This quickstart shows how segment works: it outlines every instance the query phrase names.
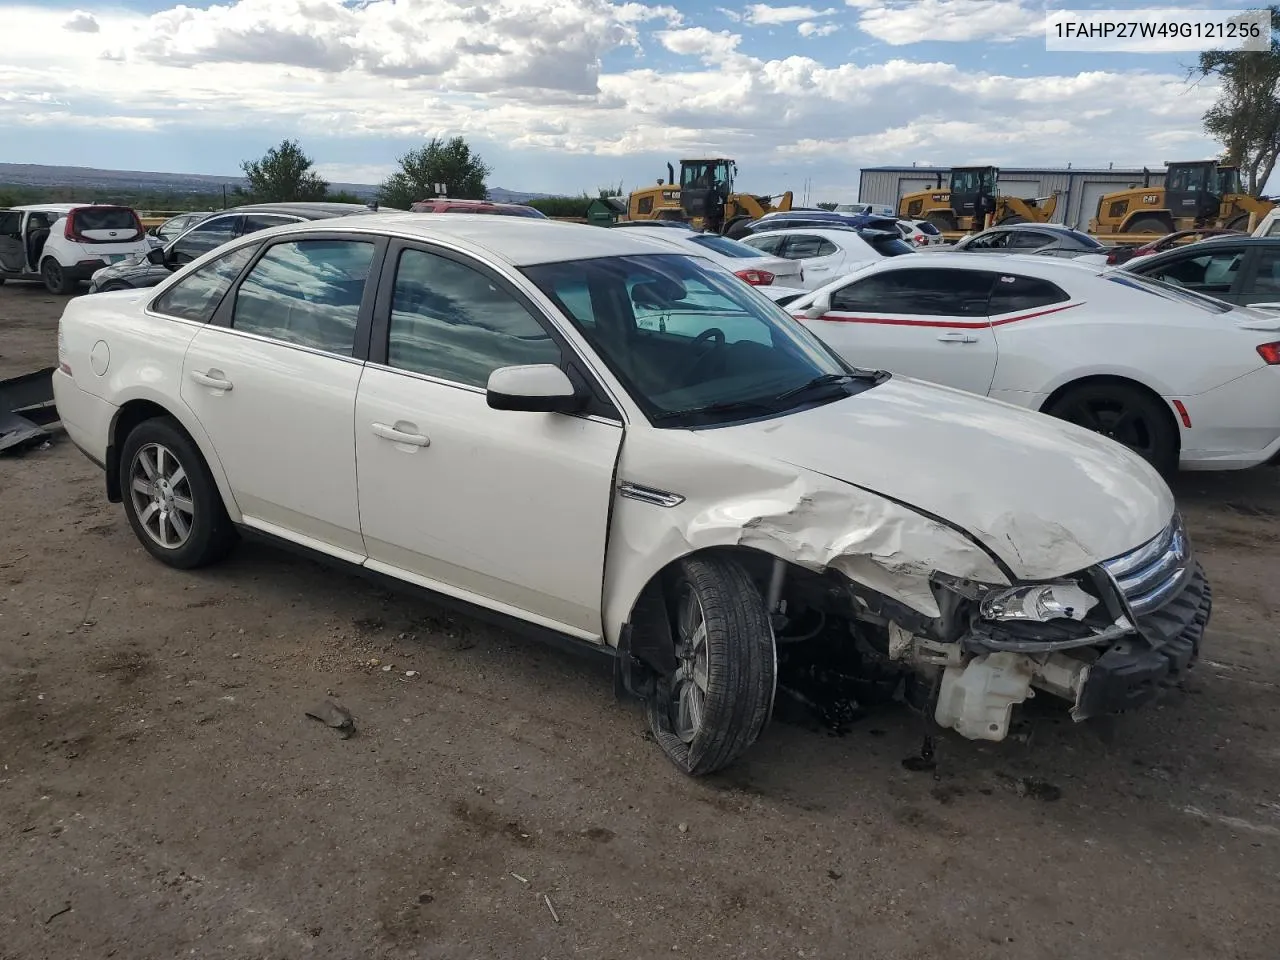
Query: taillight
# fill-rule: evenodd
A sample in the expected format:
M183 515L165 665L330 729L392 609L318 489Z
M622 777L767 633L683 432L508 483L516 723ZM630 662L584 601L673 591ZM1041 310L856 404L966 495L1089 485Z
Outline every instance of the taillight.
M1113 249L1107 253L1106 264L1113 265L1118 262L1119 253L1119 249Z
M775 275L767 271L756 269L743 269L745 270L736 271L735 275L742 279L750 285L771 285L775 279Z
M64 227L64 238L69 241L75 241L80 239L75 223L76 214L74 210L67 214Z
M1280 365L1280 342L1271 342L1258 345L1256 348L1257 352L1267 365Z
M914 235L913 239L917 246L922 246L927 245L928 241L928 237L923 234L919 234L915 236Z

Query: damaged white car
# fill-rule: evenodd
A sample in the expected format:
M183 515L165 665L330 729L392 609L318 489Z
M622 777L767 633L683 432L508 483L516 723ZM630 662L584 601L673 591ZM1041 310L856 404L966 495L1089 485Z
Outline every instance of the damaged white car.
M211 252L156 288L71 300L60 323L56 403L70 438L106 471L106 487L149 552L175 567L196 567L225 557L240 531L275 537L613 655L619 688L644 697L657 743L684 772L701 775L729 764L759 738L780 687L824 671L904 698L942 727L989 741L1006 737L1013 707L1036 694L1056 696L1077 720L1143 704L1193 662L1210 612L1210 592L1161 477L1126 448L1080 427L967 394L851 366L769 300L718 267L612 230L512 218L381 214L264 230Z

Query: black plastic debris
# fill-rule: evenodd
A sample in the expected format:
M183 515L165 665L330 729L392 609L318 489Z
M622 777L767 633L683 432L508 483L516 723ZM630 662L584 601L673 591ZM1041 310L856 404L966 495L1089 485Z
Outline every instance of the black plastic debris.
M0 453L22 453L50 439L50 433L43 426L59 419L53 399L52 382L53 366L39 371L0 381Z
M317 720L339 731L343 739L349 739L355 734L356 730L352 714L344 707L329 700L325 700L320 704L306 711L305 716Z

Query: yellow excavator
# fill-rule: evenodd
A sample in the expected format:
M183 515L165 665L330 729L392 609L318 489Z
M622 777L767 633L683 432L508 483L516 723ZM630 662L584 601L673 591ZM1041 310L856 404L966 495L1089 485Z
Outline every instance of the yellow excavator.
M899 199L898 216L903 219L927 220L949 238L982 228L989 224L1032 223L1048 223L1056 210L1058 195L1029 199L999 194L999 169L991 166L951 168L949 187L944 188L940 172L934 189L909 193Z
M673 220L687 222L694 228L736 237L744 233L745 224L770 212L791 210L793 199L791 190L776 196L759 196L735 192L736 161L723 158L681 159L678 184L673 166L668 162L668 181L659 180L656 186L633 191L628 197L628 221Z
M1211 160L1168 163L1163 186L1150 186L1150 172L1144 168L1144 184L1104 195L1100 198L1095 216L1089 221L1088 232L1095 235L1122 234L1143 234L1160 235L1203 228L1248 229L1251 216L1260 221L1275 205L1273 201L1249 195L1242 189L1238 167Z

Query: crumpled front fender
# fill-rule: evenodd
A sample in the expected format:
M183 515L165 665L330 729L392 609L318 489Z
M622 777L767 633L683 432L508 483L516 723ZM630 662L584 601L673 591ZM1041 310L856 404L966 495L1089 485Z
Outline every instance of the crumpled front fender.
M928 581L934 570L998 585L1010 582L990 555L960 531L881 496L823 475L777 461L743 456L727 462L723 449L698 444L695 433L644 430L628 435L619 463L618 484L607 552L603 603L606 641L615 647L638 597L650 580L671 562L698 551L720 547L743 547L758 550L815 572L835 570L858 585L902 603L930 619L940 614Z

